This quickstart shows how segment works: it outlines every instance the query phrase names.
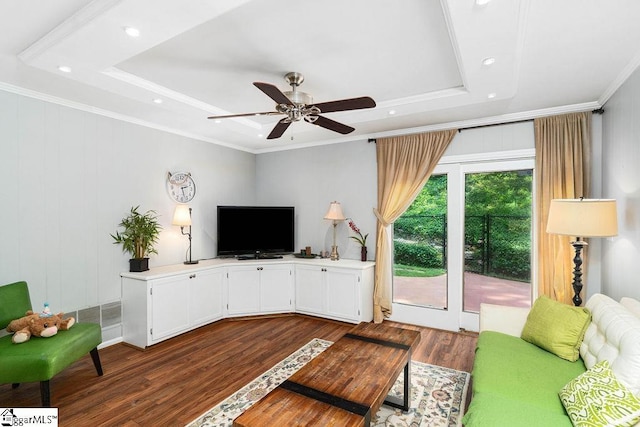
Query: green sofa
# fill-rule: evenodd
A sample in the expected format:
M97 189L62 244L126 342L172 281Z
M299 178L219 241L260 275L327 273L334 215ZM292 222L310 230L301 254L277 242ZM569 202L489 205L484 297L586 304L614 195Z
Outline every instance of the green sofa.
M482 304L480 311L480 329L472 373L472 399L461 423L468 427L535 426L569 427L573 425L558 393L571 381L603 361L609 362L616 377L632 393L640 399L640 309L636 308L637 313L633 312L635 305L640 308L640 303L632 300L617 302L602 294L594 294L585 305L589 316L583 341L578 340L579 356L576 361L572 362L521 338L524 331L530 330L530 324L525 327L530 312L529 308L521 308ZM567 317L553 322L552 330L559 324L562 331L567 323ZM579 410L578 416L590 417L590 412Z
M569 426L573 426L558 396L558 391L572 379L587 371L581 359L575 362L569 362L517 337L493 331L484 331L479 335L473 371L473 399L463 420L464 425L483 426Z
M0 384L12 384L14 389L24 382L40 382L41 403L43 407L51 406L50 389L50 379L86 354L90 354L98 375L103 374L97 347L102 341L100 325L92 323L76 323L68 330L59 332L54 336L47 338L34 337L25 343L13 344L10 335L0 337ZM32 309L27 283L23 281L0 286L0 328L5 329L12 319L23 317L26 311Z

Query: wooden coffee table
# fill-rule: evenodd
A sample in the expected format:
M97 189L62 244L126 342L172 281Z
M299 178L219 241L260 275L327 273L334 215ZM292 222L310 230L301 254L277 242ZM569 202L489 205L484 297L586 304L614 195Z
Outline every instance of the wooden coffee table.
M420 332L388 326L384 324L361 323L308 363L275 389L234 420L233 426L313 425L332 426L369 426L372 413L376 413L383 402L405 410L409 410L410 364L412 351L420 341ZM402 372L404 372L404 395L400 401L388 397L389 391Z

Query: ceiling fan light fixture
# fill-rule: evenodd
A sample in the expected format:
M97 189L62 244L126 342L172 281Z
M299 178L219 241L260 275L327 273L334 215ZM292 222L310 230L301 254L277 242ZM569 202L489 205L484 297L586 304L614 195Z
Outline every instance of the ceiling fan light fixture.
M306 105L313 104L313 99L311 95L307 93L295 90L291 91L287 91L283 92L285 96L289 99L295 104L302 105Z
M275 126L266 139L275 139L281 137L293 122L304 121L335 132L346 134L353 132L355 128L330 119L320 114L371 108L375 108L376 104L373 99L367 96L337 100L313 104L313 98L305 92L300 92L296 89L304 80L303 74L292 72L285 74L285 81L290 84L292 91L283 92L273 84L262 82L256 82L252 84L276 103L274 111L234 114L219 116L209 116L208 119L215 119L251 116L274 115L280 114L285 115Z

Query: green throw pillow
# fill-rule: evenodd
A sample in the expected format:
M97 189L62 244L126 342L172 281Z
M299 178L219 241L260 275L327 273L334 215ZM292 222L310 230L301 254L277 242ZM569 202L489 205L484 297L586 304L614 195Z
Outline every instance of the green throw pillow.
M591 320L591 315L588 309L581 307L575 307L555 301L545 296L540 296L535 302L528 316L522 332L521 338L562 358L573 362L579 358L579 349L584 337L585 332Z
M615 378L608 361L604 360L571 381L563 387L559 393L560 398L574 426L634 426L640 419L640 400L629 390Z

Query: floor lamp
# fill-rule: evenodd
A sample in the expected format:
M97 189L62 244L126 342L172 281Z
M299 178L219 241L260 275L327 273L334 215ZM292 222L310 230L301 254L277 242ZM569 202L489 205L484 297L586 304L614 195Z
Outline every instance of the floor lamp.
M192 226L191 215L192 209L188 205L184 204L178 204L175 209L172 224L180 226L182 235L188 235L189 242L188 253L188 258L183 264L198 264L198 260L192 260L192 253L191 249L192 247L192 243L191 224ZM189 231L185 234L184 229L187 225L189 227Z
M336 201L331 202L328 212L325 214L324 219L333 221L333 244L330 259L334 261L339 260L338 248L336 242L336 227L338 222L346 219L342 211L340 203Z
M576 241L570 242L575 249L573 279L572 285L574 292L573 302L575 306L580 306L582 302L580 295L583 286L582 281L582 261L581 254L583 247L588 245L582 238L593 237L609 237L617 235L617 216L616 201L609 199L581 199L555 199L551 201L546 229L548 233L575 237Z

